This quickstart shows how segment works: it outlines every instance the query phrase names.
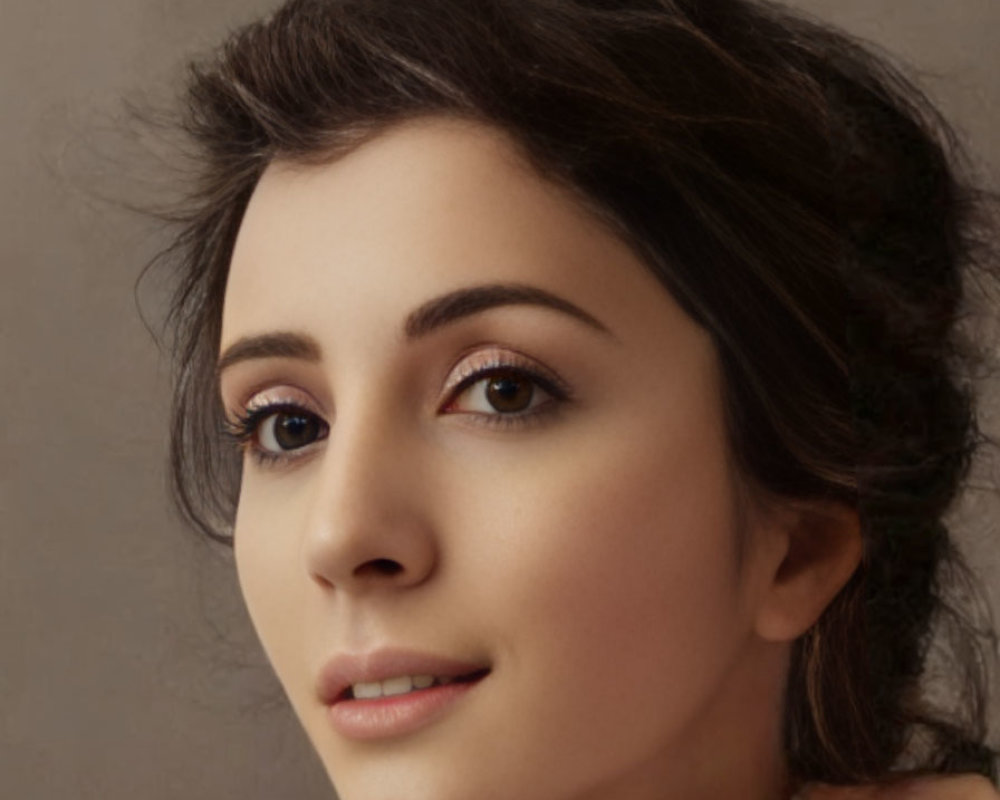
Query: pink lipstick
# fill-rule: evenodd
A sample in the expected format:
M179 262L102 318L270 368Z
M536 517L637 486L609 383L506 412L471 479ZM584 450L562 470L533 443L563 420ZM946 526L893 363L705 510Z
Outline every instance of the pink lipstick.
M342 735L357 741L397 737L416 731L446 715L488 675L490 670L487 665L397 649L382 649L363 654L342 654L331 660L321 672L317 684L317 694L327 708L331 725Z

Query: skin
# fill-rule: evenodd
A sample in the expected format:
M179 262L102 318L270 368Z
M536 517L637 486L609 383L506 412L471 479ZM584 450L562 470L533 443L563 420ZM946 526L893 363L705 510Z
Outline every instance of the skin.
M278 463L259 463L253 452L271 444L266 423L248 443L235 533L237 568L251 619L288 697L343 800L527 800L781 798L789 795L780 739L781 706L790 642L810 626L857 566L861 545L854 511L834 506L751 502L728 457L718 361L707 333L691 321L625 245L562 189L536 176L503 133L471 122L429 117L392 128L345 156L324 165L271 164L252 198L236 245L224 308L222 352L253 336L288 333L309 337L315 353L243 359L221 371L222 400L233 419L267 403L294 403L329 432ZM314 689L318 673L331 656L392 645L489 665L492 672L442 718L412 734L381 741L353 741L335 732ZM400 331L412 310L443 293L481 284L529 285L551 292L589 313L605 331L550 308L521 304L490 308L408 342ZM573 395L563 402L536 386L529 408L549 411L513 421L488 403L485 379L455 395L455 378L495 357L559 376Z

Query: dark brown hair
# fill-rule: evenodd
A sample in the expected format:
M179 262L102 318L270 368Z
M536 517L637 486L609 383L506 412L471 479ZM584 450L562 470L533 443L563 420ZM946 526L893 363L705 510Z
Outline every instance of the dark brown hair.
M244 209L264 168L275 159L320 163L341 155L395 122L421 115L446 114L479 120L507 131L541 175L570 187L617 230L694 319L711 333L722 365L731 450L747 483L772 497L837 501L858 508L863 524L864 562L812 629L795 643L787 693L785 739L791 773L799 780L845 783L884 778L893 770L972 771L995 777L994 754L985 743L986 650L944 595L948 586L969 576L942 519L964 479L979 439L968 393L956 376L969 359L954 331L971 273L987 276L990 265L974 248L980 196L958 183L949 128L897 70L844 35L768 4L725 0L291 0L272 16L235 34L214 57L191 68L185 127L199 147L201 174L167 261L180 270L173 312L178 360L172 463L178 501L189 519L213 537L227 542L240 478L238 458L219 444L220 412L214 372L229 259ZM922 700L917 690L934 626L951 622L961 696L949 713Z

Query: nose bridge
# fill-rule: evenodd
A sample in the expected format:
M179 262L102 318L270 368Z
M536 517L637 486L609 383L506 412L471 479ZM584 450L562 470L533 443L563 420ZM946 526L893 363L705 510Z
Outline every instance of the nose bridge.
M414 586L424 581L435 568L437 543L424 512L425 500L417 481L421 473L421 446L418 438L388 414L380 413L376 405L360 403L354 409L345 409L333 420L308 521L303 550L306 571L321 584L345 591L369 590L377 586L394 587Z

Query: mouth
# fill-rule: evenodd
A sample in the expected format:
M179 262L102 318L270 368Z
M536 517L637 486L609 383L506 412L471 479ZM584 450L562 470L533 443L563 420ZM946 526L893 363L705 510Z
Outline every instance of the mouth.
M491 665L398 648L384 648L361 653L341 653L329 661L317 677L317 698L326 706L352 701L376 700L420 693L452 686L478 682L492 671Z
M326 708L327 719L339 735L355 741L387 740L413 734L450 716L468 703L468 697L477 693L476 688L493 670L492 666L400 649L383 649L361 654L340 654L330 661L321 673L317 687L319 698Z
M404 675L392 677L381 681L359 682L347 686L333 699L333 703L351 700L373 700L385 697L395 697L454 684L465 684L474 683L489 675L490 668L480 668L469 673L460 675Z

